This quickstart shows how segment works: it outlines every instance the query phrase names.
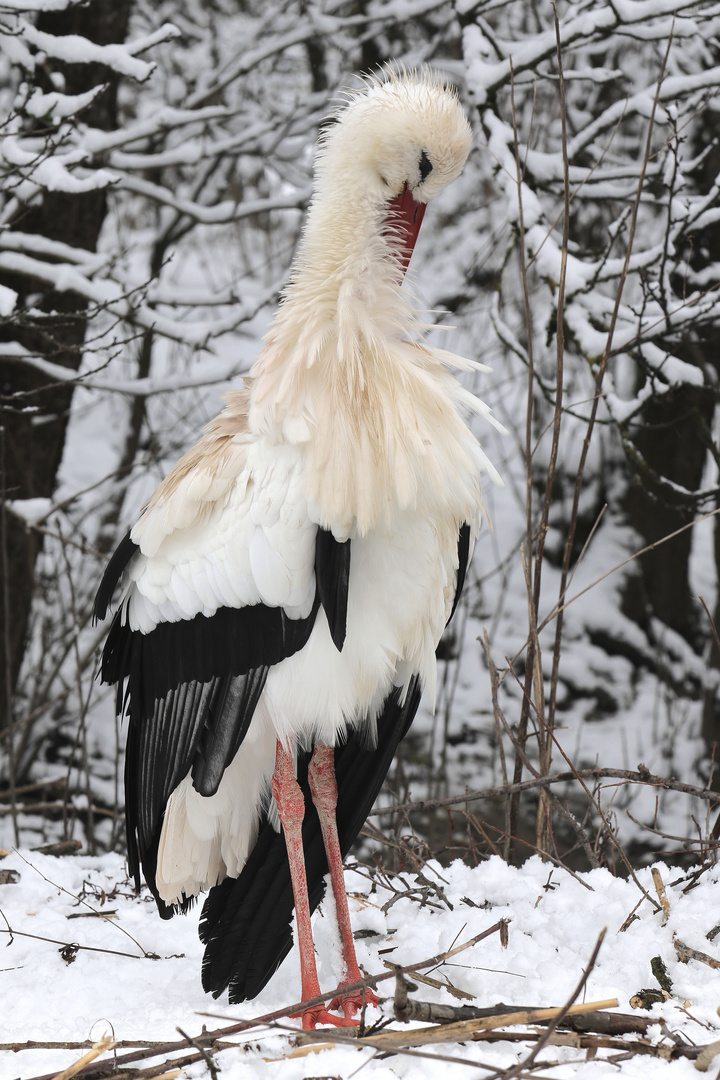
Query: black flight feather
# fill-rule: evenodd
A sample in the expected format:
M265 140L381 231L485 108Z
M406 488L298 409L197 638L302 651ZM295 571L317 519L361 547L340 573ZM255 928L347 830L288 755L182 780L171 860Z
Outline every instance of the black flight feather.
M225 680L222 695L206 713L204 727L201 733L192 769L193 787L202 795L208 797L216 793L226 767L234 758L244 738L263 689L269 668L265 667L253 669L244 677Z
M318 533L316 544L315 567L317 590L327 618L332 639L338 651L342 651L346 634L351 545L350 541L338 542L330 531L320 529Z
M217 997L229 985L231 1004L256 997L292 947L290 923L294 904L284 837L266 820L260 825L259 836L239 879L227 879L210 891L201 915L200 936L206 946L203 967L203 987ZM335 748L335 769L338 786L337 821L341 851L344 857L352 846L383 783L397 746L412 722L422 695L418 676L414 677L404 697L397 687L390 694L377 721L378 736L376 746L369 750L363 732L352 731L345 742ZM310 754L302 754L298 761L298 779L305 796L305 815L302 831L311 911L316 908L324 893L324 879L328 869L318 816L311 799L306 776Z
M455 593L451 612L446 625L450 623L454 615L460 599L465 580L470 552L470 525L466 523L460 527L458 542L458 567Z
M122 574L135 553L139 550L137 545L131 540L129 530L111 557L102 578L95 599L93 609L93 621L100 621L104 619L110 606L113 594Z
M213 794L247 730L266 678L267 667L240 676L216 678L204 683L194 682L184 683L156 701L153 715L147 720L137 720L131 707L125 770L126 794L126 824L129 870L138 885L141 866L146 881L156 899L161 915L169 917L173 910L161 901L156 888L157 855L165 807L172 792L192 768L193 784L201 794Z

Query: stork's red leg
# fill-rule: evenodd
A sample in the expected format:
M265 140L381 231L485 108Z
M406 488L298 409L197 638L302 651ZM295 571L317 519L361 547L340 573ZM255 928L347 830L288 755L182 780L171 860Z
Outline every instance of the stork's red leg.
M304 796L294 774L292 757L278 740L276 750L276 762L272 782L272 789L284 833L290 868L298 932L298 940L301 968L301 992L303 1002L320 994L311 928L306 872L302 840L302 824L304 816ZM313 1029L318 1024L344 1025L344 1019L329 1013L322 1004L302 1011L302 1029Z
M334 748L321 744L316 744L308 769L308 779L313 799L320 821L335 901L346 973L341 986L357 982L363 978L357 962L345 888L341 853L336 820L337 788L334 766ZM353 1024L353 1017L364 1001L369 1004L378 1005L378 999L373 990L368 988L341 995L330 1002L329 1008L342 1008L346 1024Z

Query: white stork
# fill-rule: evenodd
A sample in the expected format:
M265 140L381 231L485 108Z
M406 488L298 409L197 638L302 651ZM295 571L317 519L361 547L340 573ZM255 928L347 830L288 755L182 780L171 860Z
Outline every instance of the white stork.
M96 616L103 619L119 581L122 595L103 653L102 679L118 685L118 709L129 717L125 778L129 867L139 887L140 868L164 918L187 908L199 891L210 888L199 926L205 948L202 985L216 996L229 987L231 1003L255 997L292 946L291 911L296 910L304 1001L319 994L310 921L330 869L348 985L359 980L341 863L363 824L424 691L434 697L437 644L459 596L481 515L480 475L496 475L464 419L468 408L488 412L446 369L480 367L426 344L421 320L401 286L426 204L462 171L472 137L455 92L431 75L385 71L354 94L322 136L317 157L315 191L297 258L277 316L245 386L229 392L225 409L167 476L113 556L97 594ZM303 1026L351 1023L362 1001L378 1001L368 989L303 1012Z

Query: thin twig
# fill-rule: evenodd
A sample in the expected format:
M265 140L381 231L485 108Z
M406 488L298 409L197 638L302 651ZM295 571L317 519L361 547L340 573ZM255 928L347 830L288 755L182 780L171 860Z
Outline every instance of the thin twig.
M527 552L532 551L533 538L532 461L532 436L533 394L535 377L533 347L533 335L526 260L524 214L522 195L522 181L523 171L520 166L518 133L515 100L514 66L510 57L510 94L515 159L518 212L518 239L520 268L527 338L527 352L528 375L525 432L525 494L526 510L525 541ZM512 837L516 834L519 815L519 797L513 797L511 801L504 850L504 858L507 863L512 862ZM532 631L535 624L532 618L532 579L527 584L530 627L527 663L529 681L532 677L535 644L537 640ZM528 710L523 696L516 737L520 746L524 748L527 736ZM514 782L519 783L522 776L522 764L516 753L514 769Z
M538 537L536 561L533 622L536 636L540 602L540 577L545 539L549 525L549 518L559 446L560 433L563 411L564 371L564 309L570 227L570 189L567 135L567 108L559 21L554 0L552 4L556 43L556 57L559 84L563 181L563 224L560 271L557 294L556 331L556 380L552 440L547 472L543 512ZM535 702L539 720L538 735L539 766L541 774L548 774L550 767L556 696L551 681L549 707L546 717L544 705L544 692L541 700L536 689ZM541 792L537 811L536 842L541 852L548 848L550 811L547 801ZM534 653L538 672L537 682L542 686L539 639L535 641ZM553 671L558 667L560 642L556 638L553 660Z
M515 1067L504 1074L504 1080L512 1080L531 1066L540 1052L548 1042L560 1022L568 1015L576 1011L581 1011L582 1007L575 1006L574 1003L583 990L594 967L607 930L603 929L599 935L590 958L582 976L566 1004L551 1021L546 1030L528 1056Z
M7 934L11 937L22 937L42 941L59 946L62 948L107 954L139 959L158 959L156 954L145 952L141 955L95 946L83 945L76 942L71 942L54 939L42 935L38 935L9 928L0 928L0 933Z
M548 787L555 784L583 780L617 779L630 783L636 783L680 792L713 804L720 803L720 793L679 781L673 778L665 778L642 769L637 771L604 767L594 767L586 769L567 771L544 777L538 776L520 783L468 792L455 796L428 800L410 801L390 806L375 808L369 812L369 817L400 812L426 811L490 799L497 799L536 788Z
M9 794L15 844L19 847L20 839L16 799L15 753L13 727L13 694L12 661L10 650L10 595L8 537L6 475L6 428L4 423L0 423L0 564L2 571L2 584L3 638L2 661L4 668L5 701L3 703L6 724L5 739L7 749Z

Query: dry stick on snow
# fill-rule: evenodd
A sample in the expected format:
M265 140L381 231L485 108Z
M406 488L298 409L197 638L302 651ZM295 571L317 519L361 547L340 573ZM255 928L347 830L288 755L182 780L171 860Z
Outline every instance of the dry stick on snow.
M16 1053L24 1051L41 1049L50 1050L78 1050L91 1049L95 1044L94 1040L87 1039L80 1041L48 1041L36 1040L18 1041L7 1043L0 1043L0 1052L9 1052ZM155 1046L165 1045L158 1041L125 1039L127 1040L116 1040L113 1048L136 1048L141 1047L149 1049ZM236 1046L228 1042L228 1046Z
M301 1012L341 994L350 993L355 990L371 987L394 977L394 971L366 978L349 985L335 988L305 1001L294 1003L266 1014L209 1031L205 1031L194 1037L194 1044L206 1048L216 1048L219 1040L264 1026L287 1017L290 1013ZM189 1049L187 1038L154 1046L150 1049L142 1049L116 1057L113 1062L102 1062L86 1066L78 1073L87 1080L91 1077L101 1077L105 1080L110 1080L109 1075L121 1067L139 1061ZM502 930L505 920L500 920L492 926L458 946L420 962L402 967L403 973L410 973L440 964ZM55 1072L29 1078L29 1080L55 1080ZM200 1012L200 1016L220 1019L216 1013ZM175 1063L171 1061L164 1065L174 1067ZM192 1059L198 1060L199 1053Z
M713 1060L720 1052L720 1040L700 1048L700 1052L695 1061L695 1066L696 1070L704 1072L708 1070Z
M688 946L675 936L673 942L674 947L678 955L679 962L686 963L692 959L700 962L714 969L720 969L720 960L700 951L694 949Z
M458 1006L418 1001L408 996L408 989L415 989L414 984L407 981L400 968L396 968L396 987L393 1001L395 1018L404 1023L412 1021L439 1024L455 1024L459 1022L499 1017L506 1021L509 1014L535 1013L533 1023L541 1022L536 1015L539 1010L536 1006L499 1003L490 1007ZM625 1033L644 1034L652 1022L650 1018L624 1014L593 1011L590 1004L584 1004L582 1012L576 1011L558 1024L581 1032L592 1032L617 1035Z
M583 1014L617 1006L616 998L583 1004L570 1004L560 1007L530 1009L489 1016L405 1031L391 1030L359 1037L345 1036L337 1041L347 1041L358 1047L374 1047L386 1050L398 1050L403 1048L451 1042L463 1042L473 1039L475 1035L505 1027L544 1022L555 1025L566 1016ZM301 1045L327 1042L329 1033L325 1031L302 1033L299 1039ZM523 1062L520 1067L525 1068L527 1063ZM508 1077L517 1075L509 1072Z
M415 983L421 983L446 992L452 996L462 1000L475 1000L475 995L454 986L449 980L443 981L415 971L413 975L413 983L406 984L416 990ZM390 970L394 970L398 966L383 957L383 965ZM469 1012L466 1016L458 1015L454 1019L468 1018L471 1014ZM458 1008L454 1006L446 1006L451 1010ZM411 999L408 1006L412 1009L413 1003ZM397 999L397 982L396 989L395 1002ZM430 1022L428 1017L425 1022ZM460 1009L465 1008L463 1005Z
M385 966L393 970L396 976L396 982L393 1002L394 1018L400 1022L419 1021L426 1023L449 1023L472 1018L477 1018L481 1015L492 1015L492 1010L481 1010L473 1006L457 1006L420 1002L408 997L408 989L417 990L416 983L408 983L399 967L384 959ZM413 978L419 982L427 981L430 985L435 984L436 988L451 989L437 980L431 980L417 972ZM501 1006L496 1006L497 1011L509 1011ZM472 995L465 995L472 999Z
M56 857L78 854L82 847L82 842L79 840L63 840L41 845L30 849L31 851ZM15 853L22 858L19 851ZM54 885L55 883L49 882Z
M496 1080L499 1076L496 1069L489 1065L473 1059L463 1058L446 1054L432 1053L418 1049L404 1048L394 1049L390 1051L381 1051L369 1046L368 1048L377 1050L375 1054L357 1068L356 1073L369 1061L378 1056L385 1057L390 1053L396 1054L400 1056L432 1061L436 1067L438 1063L456 1064L483 1070L490 1075L484 1080ZM280 1057L262 1059L269 1062L307 1057L327 1049L331 1049L337 1044L348 1045L361 1050L363 1045L351 1036L338 1035L336 1031L328 1030L327 1035L328 1042L310 1044L299 1046ZM289 1030L277 1025L280 1030ZM337 1080L333 1077L326 1080Z
M103 1080L154 1080L170 1080L179 1075L182 1070L188 1066L203 1060L203 1055L199 1050L192 1053L142 1069L122 1070L104 1075ZM230 1048L229 1044L223 1048Z
M145 1077L149 1078L151 1077L155 1080L174 1080L181 1073L182 1069L177 1067L158 1074L154 1069L138 1070L134 1071L133 1076L133 1080L140 1080ZM117 1074L119 1080L126 1074ZM112 1077L107 1080L113 1080Z
M98 1041L93 1044L90 1050L74 1063L63 1071L55 1075L54 1080L68 1080L79 1073L102 1053L113 1048L116 1045L111 1037L107 1034Z
M11 928L8 923L7 929L0 927L0 933L9 935L11 942L14 937L22 937L42 941L56 945L64 949L93 952L114 955L136 959L159 959L156 955L151 953L133 954L117 950L80 944L76 942L62 941L44 936L21 931Z
M390 1054L430 1061L436 1064L441 1063L458 1064L467 1067L484 1070L487 1075L484 1080L499 1080L505 1074L498 1071L496 1067L473 1058L462 1057L415 1048L408 1046L379 1046L353 1034L343 1034L340 1028L322 1031L325 1041L307 1042L279 1058L265 1058L264 1060L273 1061L303 1057L329 1049L338 1044L350 1046L356 1049L368 1049L376 1051L373 1057L367 1059L359 1068L363 1068L368 1061L379 1055L381 1060ZM444 1040L425 1039L425 1043L430 1045ZM290 1033L290 1029L278 1024L276 1029Z
M624 1032L644 1031L646 1028L624 1027L620 1026L615 1036L564 1030L545 1034L535 1029L524 1031L495 1030L474 1032L471 1037L473 1042L536 1042L544 1036L547 1040L546 1045L559 1045L581 1050L609 1049L619 1051L624 1059L636 1055L650 1056L669 1061L681 1056L698 1061L697 1068L702 1069L701 1061L709 1062L720 1050L720 1043L710 1044L703 1048L680 1043L655 1045L647 1041L630 1041L616 1036ZM331 1031L324 1034L327 1041L301 1046L278 1058L263 1058L267 1061L274 1061L301 1058L330 1048L339 1043L362 1049L363 1042ZM443 1062L462 1064L466 1066L486 1069L491 1075L485 1080L503 1080L508 1074L504 1071L500 1072L471 1059L419 1051L403 1047L386 1051L409 1057L425 1058L436 1063ZM584 1020L584 1015L576 1015L563 1022L562 1026L579 1025ZM620 1021L632 1021L634 1017L626 1017L622 1014L608 1014L598 1013L587 1015L600 1017L618 1017ZM547 1068L545 1064L534 1066L533 1070Z
M660 872L656 867L652 867L651 873L660 904L663 912L661 921L661 925L665 925L670 915L670 906Z
M213 1080L217 1080L217 1074L219 1070L212 1058L211 1052L203 1047L198 1043L197 1039L187 1034L181 1027L177 1026L176 1030L190 1045L194 1046L207 1066Z
M56 889L83 904L88 910L87 914L103 918L119 932L123 934L136 945L142 957L157 960L157 954L147 950L121 925L107 918L107 914L97 910L83 897L78 897L74 894L48 877L18 851L17 853L22 861L34 871L46 882ZM58 845L48 845L39 849L33 849L49 854L70 854L80 849L81 845L79 841L68 841ZM61 848L69 846L68 850L51 850L55 848ZM124 953L120 955L132 955Z
M619 1051L623 1059L629 1058L635 1055L650 1056L669 1061L681 1056L700 1061L704 1049L684 1044L653 1044L648 1041L629 1041L624 1038L587 1033L555 1030L548 1038L546 1045L566 1046L577 1050L595 1051L599 1049L607 1049ZM478 1033L473 1040L479 1042L525 1042L536 1041L542 1037L542 1032L515 1032L501 1031L495 1032ZM549 1062L534 1066L537 1069L547 1068ZM615 1064L618 1059L610 1059L610 1063Z

